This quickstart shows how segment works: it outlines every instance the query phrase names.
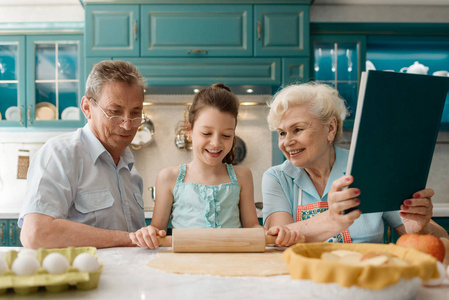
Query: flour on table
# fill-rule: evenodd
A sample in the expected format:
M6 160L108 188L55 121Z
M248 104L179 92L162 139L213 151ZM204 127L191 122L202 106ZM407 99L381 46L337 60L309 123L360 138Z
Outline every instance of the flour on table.
M189 274L197 274L221 276L271 276L288 274L288 265L282 258L282 251L271 249L263 253L177 253L160 251L157 255L155 259L151 260L147 263L148 267L170 273Z

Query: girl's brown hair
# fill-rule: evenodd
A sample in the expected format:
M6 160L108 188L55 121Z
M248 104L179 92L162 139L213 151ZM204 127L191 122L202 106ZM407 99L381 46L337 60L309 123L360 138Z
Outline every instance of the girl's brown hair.
M239 101L235 94L231 92L230 88L221 83L217 83L199 91L194 97L193 102L190 106L188 112L188 120L190 129L193 129L194 124L200 112L204 109L210 107L217 108L220 112L229 113L234 116L237 124L237 120L239 105ZM235 151L234 147L236 142L235 134L231 151L230 151L221 162L231 164L235 157Z

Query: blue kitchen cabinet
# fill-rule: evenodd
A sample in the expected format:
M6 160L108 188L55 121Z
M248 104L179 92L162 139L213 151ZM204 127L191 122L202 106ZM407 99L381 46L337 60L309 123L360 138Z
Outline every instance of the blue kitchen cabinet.
M17 225L17 220L15 219L0 219L0 246L6 247L10 246L11 247L21 247L22 245L20 241L20 229Z
M234 57L243 56L252 56L253 52L252 35L252 5L141 5L141 22L142 26L141 35L142 39L141 48L141 56L156 56L163 57L176 56L180 57L215 56L230 56Z
M25 86L26 81L25 70L25 54L26 50L25 45L25 36L0 36L0 127L25 126L25 109L26 105Z
M288 57L309 56L309 5L254 5L254 12L255 33L254 44L254 56L260 56Z
M146 79L151 91L151 85L209 85L217 82L221 82L227 85L237 85L243 82L249 85L281 85L281 59L277 58L255 58L251 59L237 58L205 58L201 59L185 58L116 58L119 59L125 59L136 65Z
M85 5L85 24L86 56L123 56L138 57L140 54L140 5Z
M307 60L309 56L309 0L288 1L281 4L275 1L257 1L240 4L233 1L222 1L218 4L193 0L186 2L141 1L132 1L125 5L114 1L94 2L84 2L85 12L86 76L93 63L105 58L120 59L135 63L151 85L169 86L174 85L205 85L220 82L230 85L263 85L277 87L293 82L309 80L309 64Z
M27 41L27 74L28 78L27 85L27 110L28 126L39 127L55 127L55 122L59 128L81 127L85 122L81 111L79 107L79 102L84 93L84 77L83 72L84 60L82 56L82 51L83 37L79 35L56 36L48 35L42 36L28 36Z
M0 112L2 116L0 127L74 128L82 126L85 122L84 118L79 107L79 102L83 94L84 84L84 60L82 55L83 35L33 35L18 36L0 36Z

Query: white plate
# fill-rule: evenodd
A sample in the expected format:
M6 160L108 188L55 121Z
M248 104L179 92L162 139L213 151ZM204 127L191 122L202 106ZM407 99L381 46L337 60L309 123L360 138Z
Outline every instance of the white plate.
M78 107L68 107L62 112L61 117L61 119L64 120L80 120L80 111Z
M6 120L15 121L20 121L20 111L19 107L15 106L11 106L13 107L10 107L6 110L5 115Z
M55 120L56 118L56 108L53 104L46 102L41 102L36 105L36 115L35 119L38 120Z

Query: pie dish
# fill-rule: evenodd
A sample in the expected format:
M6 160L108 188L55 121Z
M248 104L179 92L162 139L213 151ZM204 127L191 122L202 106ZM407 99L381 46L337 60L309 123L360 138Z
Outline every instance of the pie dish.
M56 118L56 106L48 102L41 102L36 105L36 120L55 120Z
M414 249L400 247L393 244L350 244L328 243L310 243L308 244L297 244L287 249L283 255L284 260L289 264L289 272L292 279L312 280L314 283L329 284L337 284L341 287L348 288L353 287L372 290L380 290L404 281L409 282L416 279L426 281L440 277L437 265L437 261L434 257L420 252ZM322 260L320 255L324 252L329 252L335 250L347 250L356 251L364 254L375 251L380 252L387 253L405 261L408 264L402 265L350 265L335 261Z
M61 118L63 120L79 120L80 118L80 112L78 107L76 107L70 106L72 107L68 107L62 111Z
M6 110L5 115L6 120L13 121L20 121L20 111L19 107L15 106L11 106Z

